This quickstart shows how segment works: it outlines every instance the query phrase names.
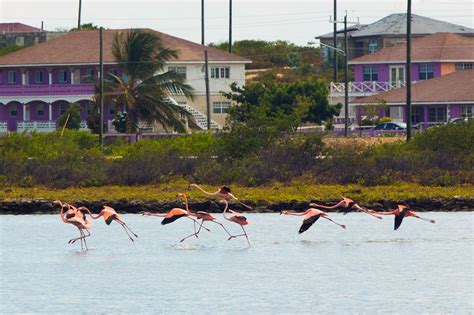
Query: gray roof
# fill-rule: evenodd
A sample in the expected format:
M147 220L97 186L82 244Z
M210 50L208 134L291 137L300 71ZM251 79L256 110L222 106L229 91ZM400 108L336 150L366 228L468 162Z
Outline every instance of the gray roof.
M402 35L406 34L406 13L396 13L385 17L369 25L361 25L358 30L350 32L350 37L380 36L381 35ZM459 34L469 34L474 35L474 29L467 27L412 14L412 21L411 25L412 29L412 34L417 35L422 35L431 34L439 32L445 32ZM333 38L333 32L332 32L316 37L316 38L320 39Z
M353 26L348 26L348 34L352 34L356 31L361 29L367 26L368 25L351 25ZM322 35L319 36L314 38L318 39L332 39L333 37L333 32L332 32ZM337 31L337 37L340 38L344 37L344 29L341 29Z

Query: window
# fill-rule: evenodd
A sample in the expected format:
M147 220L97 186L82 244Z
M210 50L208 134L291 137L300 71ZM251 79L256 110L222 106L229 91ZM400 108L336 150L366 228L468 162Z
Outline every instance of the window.
M213 113L216 114L224 114L229 112L231 102L213 102Z
M37 116L43 116L45 112L44 111L44 104L37 104L36 107L36 112Z
M422 122L423 116L423 108L421 107L413 107L412 114L412 122L413 124L417 124L421 122Z
M8 71L8 83L11 84L16 84L17 80L16 82L16 71Z
M474 117L473 115L474 111L474 105L466 105L461 107L461 117L466 118L470 118Z
M473 63L456 63L455 66L455 70L458 71L465 70L469 70L473 69Z
M12 117L16 117L18 114L18 106L15 104L11 104L10 107L10 116Z
M109 105L109 114L110 116L114 116L115 114L115 105L111 105L113 104Z
M230 67L211 67L211 78L230 78Z
M419 80L425 80L433 78L433 65L431 64L419 64Z
M446 122L446 107L432 107L428 109L428 116L429 122Z
M364 65L363 68L363 80L366 81L378 81L378 72L377 65Z
M89 83L93 82L94 76L94 70L92 69L86 69L86 74L84 78L84 81L85 83Z
M65 103L67 104L61 104L60 107L60 115L63 115L67 110L69 106L69 104Z
M35 72L35 83L42 83L43 81L43 72L42 70L38 70L36 71Z
M185 79L186 79L187 69L185 66L169 66L168 69L168 71L173 72L181 76Z
M369 53L375 53L378 49L378 40L376 39L372 39L369 41L368 48Z
M58 74L59 78L58 79L59 83L66 83L67 81L67 71L65 70L60 70Z

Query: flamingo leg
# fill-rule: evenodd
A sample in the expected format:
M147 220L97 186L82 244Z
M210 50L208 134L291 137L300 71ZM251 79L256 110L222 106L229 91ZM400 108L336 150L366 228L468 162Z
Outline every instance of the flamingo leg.
M124 226L137 238L138 238L138 235L131 230L125 222L123 222Z
M424 218L417 216L415 216L415 218L431 223L433 223L434 225L435 221L435 220Z
M193 218L192 218L188 216L185 218L188 218L194 221L195 225L197 223L199 225L201 224ZM209 232L211 232L210 229L207 228L203 226L202 228L203 228ZM196 234L196 229L194 229L194 230Z
M245 234L234 235L229 237L228 240L230 240L234 238L245 236L250 247L250 245L251 245L247 234L245 230L242 225L240 225L244 233Z
M88 247L86 242L86 238L90 236L91 236L90 232L86 230L84 230L83 233L84 236L83 237L84 245L85 243L86 250L88 250ZM84 231L88 233L88 235L85 235Z
M125 231L127 235L132 242L134 242L134 240L131 236L127 230L125 226L125 223L121 222L122 221L117 221L123 228Z
M326 219L335 224L339 226L344 229L346 229L346 226L342 224L340 224L336 222L329 218L322 216L321 217L325 219Z
M360 211L361 211L374 217L378 219L382 219L382 217L381 217L369 212L368 209L366 209L362 207L360 207L356 208Z
M200 233L201 227L203 227L204 220L202 220L200 225L196 233L196 230L195 233L192 234L187 236L180 241L181 242L182 242L188 238L194 236L197 238L198 238L198 234Z
M209 221L212 222L221 226L229 236L233 236L232 235L225 227L222 223L215 221Z

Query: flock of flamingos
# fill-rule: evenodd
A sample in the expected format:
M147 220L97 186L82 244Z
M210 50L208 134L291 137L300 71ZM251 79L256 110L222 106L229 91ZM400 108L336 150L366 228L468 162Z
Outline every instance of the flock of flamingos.
M245 237L250 247L250 242L244 226L249 224L250 222L246 217L237 212L230 209L228 201L234 201L249 209L253 209L238 200L231 192L230 188L224 186L217 191L212 193L204 190L196 184L191 184L190 186L198 189L207 195L221 199L219 202L225 206L223 214L225 220L238 224L242 228L243 234L232 235L221 222L217 221L216 217L207 212L201 211L194 212L189 209L188 200L184 193L177 194L185 200L186 209L174 208L168 212L163 214L158 214L145 212L141 215L164 217L161 224L165 225L173 222L180 218L186 218L194 221L194 233L182 238L181 242L193 236L197 237L201 230L204 229L210 232L210 230L203 226L205 222L211 222L221 226L224 231L229 235L228 240L239 237ZM298 212L281 211L279 214L297 216L304 216L303 222L298 232L301 234L307 230L320 218L326 219L344 229L347 227L338 223L331 219L327 213L317 208L328 209L333 209L340 208L345 215L351 211L361 211L378 219L382 219L381 215L394 215L394 230L397 230L405 217L412 217L432 223L436 221L418 216L415 212L403 205L399 205L393 211L381 212L368 209L358 205L351 199L343 197L341 201L334 205L329 206L313 203L309 204L310 208L303 212ZM64 223L71 224L78 228L81 236L69 240L68 244L73 244L80 239L82 250L88 250L86 239L91 235L89 231L92 226L92 222L87 219L86 214L89 214L92 219L98 219L102 216L108 226L114 220L124 228L124 229L131 241L139 237L127 225L122 219L120 215L111 207L104 205L102 209L98 215L94 215L87 207L81 207L77 208L69 204L56 200L53 203L61 208L60 213L61 218Z

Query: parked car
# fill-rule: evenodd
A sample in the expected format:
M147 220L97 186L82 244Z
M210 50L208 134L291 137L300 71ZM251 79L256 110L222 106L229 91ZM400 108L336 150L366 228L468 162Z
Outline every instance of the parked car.
M400 122L384 122L386 123L381 123L377 125L372 129L375 130L390 130L392 131L397 130L401 130L403 131L407 129L407 127L406 123Z
M457 124L466 122L474 120L474 117L458 117L456 118L452 118L445 124Z

